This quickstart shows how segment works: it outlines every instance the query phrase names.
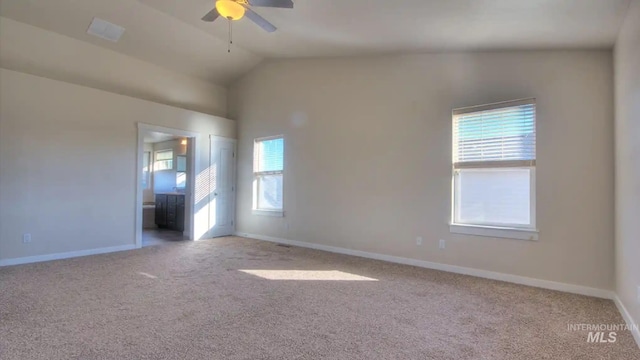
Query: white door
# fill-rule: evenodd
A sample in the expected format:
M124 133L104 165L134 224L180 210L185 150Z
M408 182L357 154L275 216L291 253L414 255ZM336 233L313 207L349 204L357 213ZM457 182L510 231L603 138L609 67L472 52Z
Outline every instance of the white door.
M209 222L210 226L209 237L215 237L231 235L235 232L235 190L236 186L235 181L235 152L236 140L212 136L210 138L211 145L210 168Z

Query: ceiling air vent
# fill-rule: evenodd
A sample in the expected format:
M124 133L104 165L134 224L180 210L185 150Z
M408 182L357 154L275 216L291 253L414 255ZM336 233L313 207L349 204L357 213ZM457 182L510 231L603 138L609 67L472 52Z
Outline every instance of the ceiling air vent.
M117 42L125 31L125 28L119 26L98 18L94 17L92 21L87 30L87 33L113 42Z

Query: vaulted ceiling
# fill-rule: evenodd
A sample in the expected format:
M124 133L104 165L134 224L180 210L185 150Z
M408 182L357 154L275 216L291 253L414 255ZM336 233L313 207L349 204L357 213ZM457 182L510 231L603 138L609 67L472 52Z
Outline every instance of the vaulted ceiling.
M529 0L525 1L503 0L294 0L295 9L254 8L257 12L279 28L274 34L265 32L247 19L234 22L233 33L234 42L231 53L227 52L228 21L221 18L212 23L201 22L200 18L214 6L214 0L0 0L0 15L103 47L189 75L222 85L227 85L267 58L347 56L416 52L521 49L603 49L612 47L630 0ZM85 34L86 29L94 16L127 28L120 42L114 43Z

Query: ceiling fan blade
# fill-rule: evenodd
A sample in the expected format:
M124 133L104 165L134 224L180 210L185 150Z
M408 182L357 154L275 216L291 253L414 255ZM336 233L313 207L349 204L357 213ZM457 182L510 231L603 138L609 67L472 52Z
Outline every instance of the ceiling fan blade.
M251 6L260 7L264 7L285 8L293 8L294 5L292 0L249 0L249 2Z
M217 19L220 15L215 7L213 9L204 16L203 16L201 20L207 22L212 22Z
M277 28L272 24L252 10L249 7L245 6L246 12L245 11L245 16L251 20L256 24L266 31L272 33L270 32L274 32Z

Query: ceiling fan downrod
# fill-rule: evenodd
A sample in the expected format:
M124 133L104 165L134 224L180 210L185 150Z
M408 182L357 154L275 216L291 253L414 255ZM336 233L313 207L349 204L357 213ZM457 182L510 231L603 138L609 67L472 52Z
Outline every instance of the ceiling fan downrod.
M228 53L230 53L232 43L232 20L230 19L228 19L229 26L228 35L229 40L228 45Z

